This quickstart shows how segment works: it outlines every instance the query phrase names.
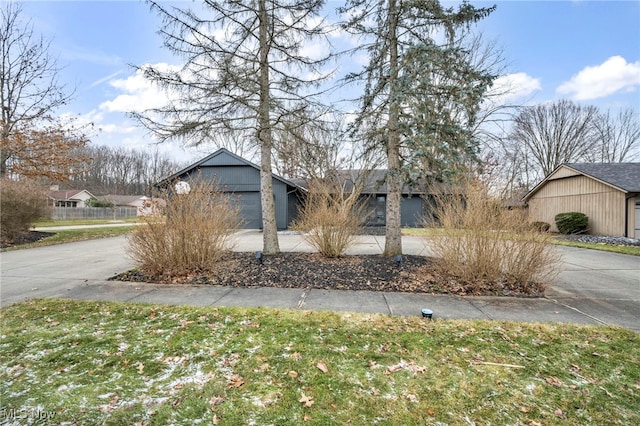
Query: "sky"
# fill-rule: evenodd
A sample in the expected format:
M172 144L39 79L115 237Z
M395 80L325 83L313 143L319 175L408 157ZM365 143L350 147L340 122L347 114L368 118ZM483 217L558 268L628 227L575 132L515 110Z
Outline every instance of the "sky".
M628 107L640 110L640 0L619 1L561 0L525 1L512 0L491 2L471 1L474 5L482 7L497 5L497 10L476 26L485 39L493 41L502 52L505 64L504 73L495 84L507 84L514 89L506 102L529 105L564 99L613 111ZM93 123L92 143L96 145L120 146L139 149L154 149L153 138L127 116L126 112L162 105L164 97L135 72L133 65L158 64L178 65L180 61L164 48L159 34L160 20L142 0L116 0L104 1L82 0L23 0L23 18L30 19L35 33L50 41L50 54L56 58L61 69L59 79L70 88L75 88L74 98L60 113L77 117L82 122ZM214 146L183 149L178 143L161 145L160 149L184 163L196 160L214 151ZM341 2L329 0L327 4L327 15L332 16ZM358 57L343 57L341 66L357 66ZM354 42L339 35L333 42L336 47ZM171 2L181 7L190 7L198 1L183 0ZM443 1L443 5L457 5L455 1Z

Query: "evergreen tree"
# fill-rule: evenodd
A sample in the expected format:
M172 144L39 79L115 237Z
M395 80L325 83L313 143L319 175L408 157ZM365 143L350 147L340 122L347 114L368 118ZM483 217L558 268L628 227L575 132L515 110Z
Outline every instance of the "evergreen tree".
M469 139L468 127L485 91L492 81L492 77L474 69L461 41L461 34L473 23L489 15L495 8L475 8L465 1L457 9L443 8L437 0L347 0L346 6L338 10L349 18L343 25L344 29L360 37L365 41L360 48L369 54L369 62L361 71L347 76L346 82L364 82L364 92L360 98L361 107L353 128L363 139L384 146L387 159L386 241L385 255L401 254L401 213L400 209L402 181L426 173L449 172L460 158L474 152Z

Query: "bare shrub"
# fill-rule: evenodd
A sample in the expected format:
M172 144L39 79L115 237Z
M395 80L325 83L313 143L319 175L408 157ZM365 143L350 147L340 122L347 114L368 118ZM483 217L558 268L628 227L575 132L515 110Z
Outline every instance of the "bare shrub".
M363 221L364 206L359 199L360 191L357 187L348 192L334 180L330 179L323 180L315 179L310 183L299 219L293 224L294 228L301 230L304 234L306 241L326 257L341 257L354 242Z
M49 216L49 209L47 205L48 192L44 188L35 181L24 179L18 181L7 178L0 179L0 221L1 227L0 238L5 242L12 242L15 237L20 233L28 231L35 221Z
M476 285L486 287L488 282L495 292L508 292L513 289L523 293L538 293L544 290L544 284L558 273L559 257L550 241L551 235L535 230L528 221L526 212L519 210L509 210L501 207L500 202L489 195L486 187L476 181L463 184L459 195L435 193L435 216L441 228L429 242L437 259L436 266L443 274L454 277L463 282L472 293Z
M216 190L214 185L201 181L189 181L189 190L177 193L170 189L162 191L160 198L166 199L166 205L146 206L156 214L143 216L144 225L137 227L128 238L129 245L127 251L130 256L136 263L141 271L150 276L182 276L190 274L208 273L229 248L228 243L229 237L241 224L238 206L234 205L231 200L222 193Z

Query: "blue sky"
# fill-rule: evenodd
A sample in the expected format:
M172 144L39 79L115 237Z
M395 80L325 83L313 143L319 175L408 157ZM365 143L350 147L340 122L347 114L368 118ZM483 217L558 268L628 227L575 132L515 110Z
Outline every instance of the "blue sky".
M606 109L630 106L640 111L640 1L515 1L492 2L476 1L471 3L478 6L497 5L497 10L478 25L485 38L494 40L502 50L507 67L500 82L510 82L515 88L511 102L532 104L565 98ZM128 109L155 105L162 100L158 93L147 86L129 65L160 64L176 65L180 62L162 47L162 41L157 34L160 22L143 1L131 0L91 1L27 0L23 2L23 16L32 20L34 31L51 41L51 54L57 57L62 70L60 80L76 89L74 101L62 112L77 116L101 129L92 138L95 144L147 148L152 139L125 116ZM183 151L174 144L162 147L184 161L195 159L211 151L213 146ZM327 7L332 11L342 3L329 0ZM185 6L194 5L191 0L176 2ZM446 0L446 6L458 3Z

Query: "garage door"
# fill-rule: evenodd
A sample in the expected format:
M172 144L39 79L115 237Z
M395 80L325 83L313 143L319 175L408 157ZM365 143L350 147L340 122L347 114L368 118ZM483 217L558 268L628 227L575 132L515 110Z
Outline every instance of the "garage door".
M260 193L256 191L254 192L238 192L231 194L240 207L241 218L243 221L243 227L246 229L258 229L262 228Z

